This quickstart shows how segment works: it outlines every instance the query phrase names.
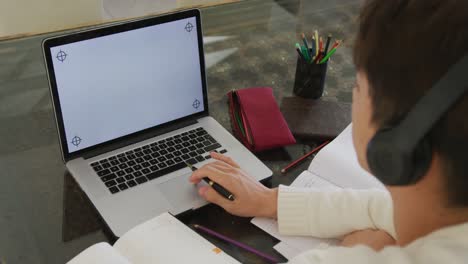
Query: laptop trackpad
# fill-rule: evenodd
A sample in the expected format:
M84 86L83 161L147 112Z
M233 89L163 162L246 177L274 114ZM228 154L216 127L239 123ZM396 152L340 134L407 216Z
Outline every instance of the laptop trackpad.
M199 196L198 192L198 188L206 183L202 183L195 185L189 182L189 173L175 178L161 184L158 187L162 193L169 202L174 207L171 211L174 215L190 209L195 208L201 207L207 203L203 198Z

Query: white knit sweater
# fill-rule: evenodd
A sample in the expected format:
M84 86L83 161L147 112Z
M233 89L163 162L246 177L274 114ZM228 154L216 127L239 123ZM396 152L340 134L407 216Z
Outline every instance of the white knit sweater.
M278 199L278 218L279 230L282 235L300 235L327 238L336 238L347 234L353 231L371 228L383 230L396 238L393 220L393 210L391 197L388 193L381 190L318 190L311 192L280 185ZM443 228L416 240L405 247L389 246L378 252L361 245L350 248L340 247L330 247L326 249L316 249L305 252L290 261L290 263L300 263L329 264L333 263L360 264L374 263L383 264L413 264L417 263L426 264L445 263L449 264L468 263L468 222L460 225Z

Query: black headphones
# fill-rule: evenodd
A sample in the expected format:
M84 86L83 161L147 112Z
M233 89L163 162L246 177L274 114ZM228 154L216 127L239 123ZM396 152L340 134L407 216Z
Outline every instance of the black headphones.
M427 170L432 160L432 149L427 135L436 123L464 94L468 89L468 55L465 55L462 59L449 70L417 103L407 115L397 126L380 130L374 136L370 141L367 147L367 159L371 172L385 185L397 186L408 185L416 182L421 179Z

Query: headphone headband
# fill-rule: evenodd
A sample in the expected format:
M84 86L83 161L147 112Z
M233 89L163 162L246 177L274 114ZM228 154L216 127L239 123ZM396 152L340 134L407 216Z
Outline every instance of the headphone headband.
M398 144L414 149L419 141L421 141L423 138L440 119L462 96L468 89L468 55L465 55L462 59L457 62L423 97L412 109L398 126L394 128Z
M429 166L432 156L432 150L426 136L431 129L440 119L463 95L468 89L468 54L461 58L416 104L401 122L395 127L378 131L369 143L367 147L367 158L369 166L373 174L386 185L406 185L415 182L420 179Z

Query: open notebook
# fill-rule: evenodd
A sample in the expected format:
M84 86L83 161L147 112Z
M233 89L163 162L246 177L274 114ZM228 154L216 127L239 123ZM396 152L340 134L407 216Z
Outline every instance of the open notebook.
M318 153L311 163L307 171L306 172L319 177L339 187L344 188L360 189L379 188L384 189L384 187L376 178L359 166L352 140L352 123L342 131L342 133Z
M322 188L341 188L362 189L377 188L384 189L384 186L373 176L361 168L358 162L352 140L352 125L350 124L335 139L321 150L315 157L307 170L300 174L297 178L291 185L292 187L313 189ZM289 259L307 250L326 247L337 243L337 240L329 239L320 239L311 237L289 236L283 236L279 234L276 220L261 218L253 218L252 223L282 241L274 247L276 250Z
M151 263L202 263L207 264L240 263L200 236L168 213L164 213L130 230L115 243L113 247L106 243L100 243L90 247L68 262L68 264L128 264Z

